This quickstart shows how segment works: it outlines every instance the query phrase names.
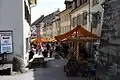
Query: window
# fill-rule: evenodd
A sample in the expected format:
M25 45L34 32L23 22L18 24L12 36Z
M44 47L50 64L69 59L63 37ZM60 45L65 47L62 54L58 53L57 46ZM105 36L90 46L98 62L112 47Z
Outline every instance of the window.
M75 5L74 5L76 9L77 7L77 0L75 0Z
M79 4L80 6L87 2L89 0L79 0Z
M84 11L83 14L83 25L86 25L87 23L87 11Z
M31 24L31 14L29 14L29 11L25 1L24 2L25 14L25 18L28 23Z
M73 27L73 19L71 19L71 27Z
M81 26L82 22L82 15L79 15L79 23Z
M89 0L83 0L83 3L85 3Z
M80 0L77 0L77 6L81 5L80 4Z
M83 26L83 14L81 14L81 23Z
M79 14L77 17L77 24L78 26L80 21L79 18Z
M67 22L69 19L69 15L67 13Z
M30 39L26 38L26 54L29 49L29 40Z
M73 28L75 25L75 18L73 18Z
M99 0L92 0L92 4L93 6L99 3Z
M73 28L74 27L77 25L77 17L75 17L71 20L72 24L71 22Z
M66 18L66 22L67 20L67 14L65 16Z
M92 28L97 28L97 17L96 13L94 14L92 14Z
M61 22L63 22L63 17L61 17Z
M77 18L77 25L80 25L81 23L81 15L78 15Z

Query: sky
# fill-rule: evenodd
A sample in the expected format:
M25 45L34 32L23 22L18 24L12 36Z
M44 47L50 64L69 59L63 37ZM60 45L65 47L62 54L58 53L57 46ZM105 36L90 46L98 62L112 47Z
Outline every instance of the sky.
M31 19L32 19L31 22L33 22L37 19L42 15L47 15L51 13L56 11L56 9L57 11L59 7L60 11L64 10L65 8L64 1L66 0L37 0L37 5L36 6L31 8L31 16L32 14Z

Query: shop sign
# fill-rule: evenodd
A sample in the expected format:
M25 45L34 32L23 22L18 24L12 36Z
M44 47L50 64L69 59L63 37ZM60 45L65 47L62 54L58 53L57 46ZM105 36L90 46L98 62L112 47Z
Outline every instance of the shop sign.
M0 52L1 54L6 53L13 53L13 44L12 35L12 31L0 31Z

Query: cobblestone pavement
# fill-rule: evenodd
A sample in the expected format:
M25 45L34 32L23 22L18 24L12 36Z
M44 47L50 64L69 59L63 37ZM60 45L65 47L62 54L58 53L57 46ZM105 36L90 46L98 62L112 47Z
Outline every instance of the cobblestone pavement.
M0 76L0 80L85 80L87 79L83 79L80 77L67 77L64 71L63 70L64 61L62 60L50 60L52 61L48 61L48 65L47 68L36 68L35 71L30 71L22 74L18 74L13 76Z

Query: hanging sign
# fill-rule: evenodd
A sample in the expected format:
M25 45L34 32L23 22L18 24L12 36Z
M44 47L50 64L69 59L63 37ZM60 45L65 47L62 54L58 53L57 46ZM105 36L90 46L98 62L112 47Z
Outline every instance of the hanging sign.
M0 52L1 54L6 53L12 53L13 51L12 37L12 32L10 31L2 31L4 32L0 31L0 44L1 44L0 48Z

